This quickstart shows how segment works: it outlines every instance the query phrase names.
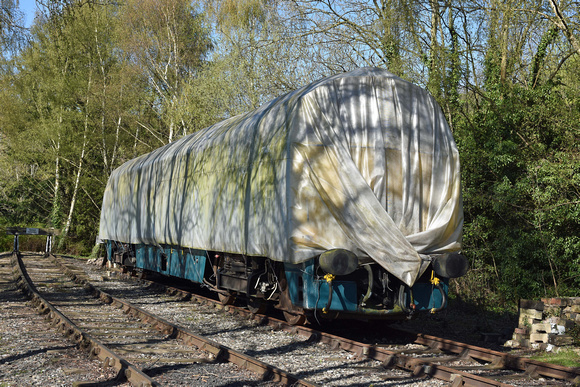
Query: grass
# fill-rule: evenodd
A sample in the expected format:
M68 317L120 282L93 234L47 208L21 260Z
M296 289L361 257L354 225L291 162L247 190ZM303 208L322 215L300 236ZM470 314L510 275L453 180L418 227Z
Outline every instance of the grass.
M564 349L566 350L561 350L556 353L543 353L530 357L535 360L546 362L563 366L575 368L576 367L580 367L580 350L568 349Z

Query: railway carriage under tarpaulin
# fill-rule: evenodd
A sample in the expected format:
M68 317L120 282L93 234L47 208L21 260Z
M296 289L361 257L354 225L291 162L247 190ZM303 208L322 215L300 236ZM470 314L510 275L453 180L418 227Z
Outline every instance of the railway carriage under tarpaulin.
M292 311L321 309L359 313L366 310L375 296L374 308L392 311L398 302L403 310L440 308L444 303L447 278L465 274L466 259L459 255L463 218L458 151L449 127L438 104L426 91L383 70L365 68L323 79L276 99L249 113L228 119L125 163L111 174L104 196L100 224L100 238L107 241L110 257L121 254L130 266L171 274L172 264L180 274L186 272L185 265L198 266L198 283L203 278L223 294L248 293L249 297L279 300L279 306ZM422 298L416 286L428 268L437 269L430 275L442 277L435 290L431 278L425 284L431 293ZM325 274L333 274L334 283L321 279ZM387 300L389 290L393 292L394 300Z

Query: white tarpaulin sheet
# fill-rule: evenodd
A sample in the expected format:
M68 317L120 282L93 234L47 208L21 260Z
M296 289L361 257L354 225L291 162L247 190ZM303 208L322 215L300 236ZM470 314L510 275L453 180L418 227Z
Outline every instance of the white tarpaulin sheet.
M104 196L100 227L100 238L128 243L163 244L266 257L279 261L299 263L332 248L344 248L355 252L362 261L372 259L410 286L426 266L424 259L428 255L459 250L463 220L458 152L450 130L439 106L426 91L383 70L366 68L326 78L277 99L252 112L231 118L125 163L111 174Z

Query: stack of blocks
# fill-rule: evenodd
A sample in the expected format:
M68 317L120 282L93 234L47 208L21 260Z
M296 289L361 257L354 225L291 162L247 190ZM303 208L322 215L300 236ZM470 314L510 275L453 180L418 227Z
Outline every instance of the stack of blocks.
M516 347L530 347L546 349L555 346L561 346L574 344L574 337L569 334L575 327L580 326L580 297L574 297L572 298L545 298L540 301L526 300L520 300L519 307L519 317L518 328L515 329L512 339L507 342L505 346Z

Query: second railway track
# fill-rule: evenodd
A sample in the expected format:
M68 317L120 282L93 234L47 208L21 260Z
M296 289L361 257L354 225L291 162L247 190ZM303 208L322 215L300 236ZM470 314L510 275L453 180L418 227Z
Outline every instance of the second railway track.
M523 371L508 371L516 360L507 355L497 353L487 360L477 356L478 347L462 348L455 343L419 334L414 342L403 345L371 345L303 328L290 328L291 334L279 329L285 324L275 321L273 327L259 325L269 319L236 318L219 312L220 306L205 306L198 302L185 301L187 292L172 290L173 296L162 295L150 285L107 278L104 272L94 271L90 278L109 293L132 301L148 313L161 315L170 324L183 326L188 330L257 358L266 364L272 364L297 375L296 379L290 379L278 368L270 366L269 371L261 371L244 385L256 385L273 376L277 384L316 383L323 385L398 385L402 383L419 386L444 385L518 385L573 384L574 370L569 374L565 367L556 367L557 371L565 374L562 381L541 378L543 370L533 363L523 364ZM95 322L88 326L97 337L116 337L116 348L148 374L155 375L161 385L165 376L178 371L187 375L196 374L194 367L225 367L214 361L216 355L223 356L219 351L212 354L195 351L173 331L168 331L168 325L157 325L165 334L154 330L143 335L136 329L143 329L148 318L141 313L129 312L130 318L135 330L125 338L119 336L120 329L112 323L103 323L108 329L97 328ZM73 308L74 300L66 295L74 287L60 284L63 270L38 270L38 277L45 277L47 294L56 301L60 301L62 309ZM223 378L228 373L224 369L209 371L205 368L205 372L218 372ZM187 382L183 379L182 385L199 385L201 380ZM150 343L162 343L161 349L151 350ZM131 338L139 337L139 346L131 346ZM128 309L117 304L116 311ZM83 310L72 315L87 315ZM82 276L82 271L76 270L77 276ZM256 317L247 312L246 317ZM237 309L227 307L231 312ZM109 358L106 363L115 362ZM202 298L193 296L198 301Z

